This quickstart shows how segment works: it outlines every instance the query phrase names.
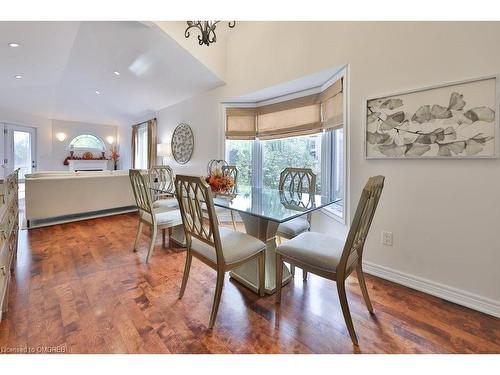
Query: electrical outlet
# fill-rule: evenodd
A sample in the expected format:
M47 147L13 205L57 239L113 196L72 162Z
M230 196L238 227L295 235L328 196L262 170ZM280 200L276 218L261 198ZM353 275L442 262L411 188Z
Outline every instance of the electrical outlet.
M382 244L388 246L393 246L393 233L388 231L382 231Z

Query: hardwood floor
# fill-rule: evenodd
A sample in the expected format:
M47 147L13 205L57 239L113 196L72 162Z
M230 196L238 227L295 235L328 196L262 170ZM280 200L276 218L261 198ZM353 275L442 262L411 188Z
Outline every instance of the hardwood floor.
M162 249L160 234L150 264L145 264L148 236L143 236L137 253L131 252L137 224L135 213L103 218L21 232L17 267L10 295L10 309L0 327L0 348L17 348L62 347L66 353L386 353L500 353L500 319L495 318L369 275L366 278L375 313L373 317L366 310L356 278L352 276L347 280L348 296L354 323L360 344L358 349L352 345L343 320L335 286L332 282L311 275L304 283L298 269L295 281L283 288L281 308L274 305L274 296L259 297L231 280L226 280L215 328L211 333L207 328L215 285L215 273L195 259L183 300L177 299L186 253L180 248Z

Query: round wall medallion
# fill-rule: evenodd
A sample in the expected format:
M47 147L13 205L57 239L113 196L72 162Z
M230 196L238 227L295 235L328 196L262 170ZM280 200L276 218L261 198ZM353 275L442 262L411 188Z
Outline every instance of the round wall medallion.
M175 128L172 137L171 146L172 154L176 162L180 164L184 164L188 162L191 158L194 150L194 138L192 130L188 124L182 123Z

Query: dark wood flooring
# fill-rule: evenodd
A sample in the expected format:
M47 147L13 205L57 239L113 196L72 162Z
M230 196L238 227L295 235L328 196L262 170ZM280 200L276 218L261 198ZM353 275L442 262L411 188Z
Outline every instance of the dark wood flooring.
M184 298L177 299L186 253L179 248L162 249L160 234L150 266L144 263L148 237L143 235L139 253L132 253L132 248L137 222L135 214L126 214L21 232L17 265L10 296L10 309L0 324L0 348L63 346L67 353L360 353L500 353L500 319L495 318L369 275L367 282L375 313L373 317L367 312L355 276L348 278L348 298L360 345L356 348L352 345L344 323L334 283L312 275L303 283L299 269L296 279L284 288L281 307L276 308L273 296L259 297L233 281L226 279L216 326L212 332L207 330L215 283L215 273L195 258Z

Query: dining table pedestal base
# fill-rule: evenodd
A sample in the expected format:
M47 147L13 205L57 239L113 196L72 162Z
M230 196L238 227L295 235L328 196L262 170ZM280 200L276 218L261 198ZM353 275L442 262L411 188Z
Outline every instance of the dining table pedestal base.
M247 233L257 238L266 244L265 270L265 294L273 294L276 289L276 234L279 223L267 219L239 212L244 224ZM246 263L230 272L231 277L258 294L258 265L257 260L253 260ZM283 285L290 281L292 276L287 266L283 266Z

